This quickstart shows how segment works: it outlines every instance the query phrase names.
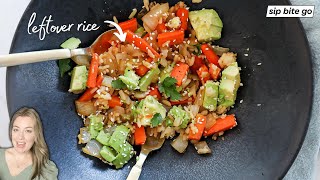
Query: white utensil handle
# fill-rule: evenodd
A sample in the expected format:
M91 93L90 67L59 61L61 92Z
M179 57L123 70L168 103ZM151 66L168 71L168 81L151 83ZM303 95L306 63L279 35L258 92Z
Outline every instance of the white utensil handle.
M142 167L145 160L146 160L147 154L140 153L139 158L135 165L132 168L126 180L138 180L141 173Z
M32 52L20 53L5 55L0 55L0 65L1 67L8 66L12 66L17 65L30 63L41 62L51 60L55 60L59 59L70 58L71 56L71 51L68 49L55 49L57 50L52 50L36 51Z

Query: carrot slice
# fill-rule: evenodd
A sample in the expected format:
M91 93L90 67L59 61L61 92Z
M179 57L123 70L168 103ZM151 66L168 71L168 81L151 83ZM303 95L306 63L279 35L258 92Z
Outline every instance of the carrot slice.
M96 86L99 87L101 86L104 78L102 74L98 75L96 83Z
M135 32L137 30L138 24L138 23L136 18L134 18L120 23L118 24L121 28L123 31L128 30L133 31L131 32Z
M96 87L96 81L98 73L99 57L97 53L94 53L92 56L92 60L91 60L89 69L87 83L87 87L92 88Z
M175 105L179 105L188 104L190 101L191 103L194 102L195 99L193 98L186 98L188 99L177 101L170 101L170 102L172 106Z
M219 67L219 63L218 62L219 58L213 50L208 44L203 44L202 46L201 44L201 49L204 55L205 55L209 62L214 64Z
M179 62L181 63L176 64L173 69L171 73L171 77L175 78L177 81L177 86L181 86L182 85L182 81L183 79L186 75L189 69L189 66L187 64L183 63Z
M145 66L141 64L141 65L138 66L135 70L136 74L140 76L141 77L145 75L149 70L150 69ZM149 57L150 58L148 58L145 60L150 63L154 60L153 59Z
M210 74L212 79L215 80L217 80L219 78L221 70L219 67L212 63L210 63L209 66L209 74Z
M158 35L157 40L158 38L158 44L161 46L168 41L169 41L169 45L180 44L183 42L184 38L184 31L179 30L177 31L169 32L165 32Z
M149 93L147 94L155 97L159 100L161 99L161 94L158 89L158 86L154 86L156 87L151 87Z
M95 94L95 93L98 88L96 87L94 88L88 88L78 100L79 101L81 102L85 102L91 100Z
M205 65L203 58L202 58L198 56L194 56L195 58L194 64L190 67L193 72L195 72L203 65Z
M185 8L179 8L176 13L176 15L180 18L181 24L181 29L183 30L187 30L188 23L189 11Z
M236 126L237 124L236 119L234 114L230 114L232 115L228 115L224 118L219 118L217 119L215 124L207 131L205 130L203 134L203 136L209 136L219 132L228 130Z
M203 85L204 84L205 84L207 80L209 80L211 78L209 72L209 71L206 65L202 65L197 71L197 73Z
M160 56L158 52L154 49L152 47L145 39L141 38L133 33L132 31L128 30L124 31L127 33L126 37L126 41L129 43L133 44L137 47L142 51L146 53L151 57L154 58L159 58ZM155 57L152 57L153 56Z
M138 127L138 125L137 124L133 125L135 126L134 139L135 145L143 145L146 141L146 134L144 126Z
M117 106L122 106L122 103L119 97L117 96L112 96L110 100L108 100L108 104L110 108L113 108Z
M188 138L190 140L200 140L204 131L206 123L206 116L205 116L201 114L197 114L197 115L195 119L196 121L194 125L197 127L198 131L196 133L190 132Z
M164 23L161 23L157 25L156 29L158 33L161 33L166 32L167 28Z

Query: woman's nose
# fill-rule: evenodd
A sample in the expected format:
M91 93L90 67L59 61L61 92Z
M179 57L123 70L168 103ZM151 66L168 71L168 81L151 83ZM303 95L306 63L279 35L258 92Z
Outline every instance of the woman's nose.
M19 131L18 138L21 139L19 140L24 139L24 134L22 130L20 133Z

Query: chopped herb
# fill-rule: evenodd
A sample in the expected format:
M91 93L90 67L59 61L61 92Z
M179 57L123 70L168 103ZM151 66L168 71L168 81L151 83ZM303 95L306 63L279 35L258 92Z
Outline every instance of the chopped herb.
M126 84L125 84L119 79L115 80L114 79L111 83L112 87L116 89L122 89L126 88Z
M202 51L201 53L201 45L199 44L197 44L193 46L197 47L196 48L194 52L193 50L193 54L197 55L197 56L201 55Z
M175 78L170 77L166 77L163 82L159 84L159 89L161 93L165 93L168 98L169 96L171 100L179 100L181 97L180 93L177 90L175 85L177 81Z
M163 119L160 113L156 113L156 115L155 113L152 119L151 118L151 123L152 127L156 127L157 126L161 123Z
M72 68L70 59L62 59L58 61L59 70L60 72L60 76L63 77L65 73L69 72Z

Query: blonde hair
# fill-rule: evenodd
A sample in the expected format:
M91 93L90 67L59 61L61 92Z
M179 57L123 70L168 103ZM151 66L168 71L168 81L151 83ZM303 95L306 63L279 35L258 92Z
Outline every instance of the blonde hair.
M35 140L34 144L31 149L32 157L32 170L33 168L31 179L39 178L43 175L43 171L49 159L49 152L43 134L43 129L41 121L38 113L32 108L22 107L24 108L22 108L15 112L11 120L9 128L10 139L12 140L12 130L14 121L19 117L29 117L35 120L35 125L34 129L35 133Z

